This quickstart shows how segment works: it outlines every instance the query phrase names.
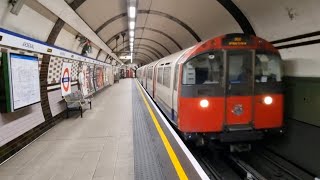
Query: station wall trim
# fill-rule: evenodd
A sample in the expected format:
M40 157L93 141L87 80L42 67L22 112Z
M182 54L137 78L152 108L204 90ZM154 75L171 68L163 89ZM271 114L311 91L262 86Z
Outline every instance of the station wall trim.
M156 29L155 29L148 27L137 27L134 29L139 30L146 30L158 33L168 38L169 39L181 50L183 49L181 45L175 40L172 37L165 33ZM124 32L126 32L129 30L127 29L126 29L122 31L118 33L117 33L109 39L106 42L107 46L108 45L114 40L115 40L118 35Z
M135 40L144 40L152 42L157 44L163 48L170 54L172 54L165 46L158 42L152 39L146 38L135 38ZM120 45L119 43L119 45L114 47L112 50L116 49L118 47L123 44L122 42ZM128 39L123 42L126 43L124 42L128 42L130 40Z
M151 46L146 44L141 44L140 41L138 45L139 47L142 46L148 48L148 49L153 51L153 52L157 53L157 56L164 57L164 56L160 51L155 48ZM125 42L120 44L123 45L125 44L123 43L129 42L127 39L126 41L123 41ZM125 49L128 47L130 46L126 46ZM116 46L119 47L120 45Z
M181 26L191 34L197 41L197 42L201 42L201 39L193 29L185 23L177 18L173 16L163 12L152 10L139 10L138 9L137 14L151 14L156 15L167 18L168 19L173 21ZM115 21L123 17L126 17L127 15L127 13L123 13L118 15L117 15L108 20L99 27L98 28L95 32L98 34L99 32L110 24L114 21Z
M162 57L164 56L162 56L156 55L158 54L153 51L147 48L144 48L147 46L143 46L144 45L142 44L136 46L138 46L138 47L134 47L135 50L139 50L139 49L147 51L152 54L157 58L160 59ZM123 50L121 51L125 50L129 50L129 48L131 47L127 46L121 49ZM121 53L125 53L127 52L123 52ZM141 45L143 45L141 46L143 47L140 47Z
M87 57L81 55L63 48L56 46L50 45L41 41L25 36L21 35L5 29L1 28L0 29L0 35L3 36L2 41L0 41L0 45L2 45L16 48L31 51L49 55L52 55L69 59L86 62L94 64L104 65L106 63Z
M256 34L251 24L244 14L243 13L233 1L229 0L217 0L233 17L237 22L245 34L247 34L256 35Z

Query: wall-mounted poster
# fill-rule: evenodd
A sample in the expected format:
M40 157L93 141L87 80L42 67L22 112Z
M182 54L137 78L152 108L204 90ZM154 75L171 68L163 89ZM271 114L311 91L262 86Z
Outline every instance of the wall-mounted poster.
M71 93L71 81L72 63L68 63L64 62L62 66L61 77L61 88L62 96L65 96Z
M94 77L95 87L96 91L97 91L104 87L104 70L103 66L96 66L95 69L95 79Z
M104 67L104 84L105 86L109 85L108 78L108 67Z
M81 90L84 96L86 96L92 94L94 92L93 75L93 67L85 65L83 65L81 70L79 74L79 81Z
M10 54L10 68L9 69L11 73L11 79L10 77L11 85L11 97L12 109L13 111L26 106L36 103L40 101L40 91L39 70L38 57L29 56L16 54Z
M88 83L89 94L91 94L95 92L94 83L94 66L88 66L87 70L88 69L89 70L86 77L88 79L89 85Z

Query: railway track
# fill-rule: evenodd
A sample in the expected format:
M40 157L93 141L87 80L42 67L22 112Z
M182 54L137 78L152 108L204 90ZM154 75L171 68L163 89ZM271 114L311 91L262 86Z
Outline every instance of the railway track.
M205 171L211 179L224 180L235 180L239 179L256 180L310 180L316 179L311 175L281 158L271 153L264 149L256 149L251 152L241 153L230 153L221 149L217 150L210 145L209 146L198 148L194 146L190 146L190 149Z
M283 158L277 155L265 148L261 147L256 147L250 152L241 154L241 159L245 161L252 166L258 171L265 177L268 179L285 180L311 180L315 179L314 176L305 171L289 162Z

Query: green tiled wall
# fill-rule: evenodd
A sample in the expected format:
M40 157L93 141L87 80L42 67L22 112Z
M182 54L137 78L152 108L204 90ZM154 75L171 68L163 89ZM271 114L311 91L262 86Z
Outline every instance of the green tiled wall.
M286 77L285 80L286 87L285 94L285 111L286 117L300 121L310 124L315 125L320 127L320 78L298 77Z

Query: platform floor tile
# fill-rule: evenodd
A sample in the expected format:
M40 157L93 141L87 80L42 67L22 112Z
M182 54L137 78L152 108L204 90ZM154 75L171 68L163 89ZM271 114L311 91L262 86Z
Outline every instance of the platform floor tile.
M132 85L133 81L130 79L125 79L96 95L93 101L93 110L85 110L83 119L76 114L60 123L5 163L0 166L0 179L3 180L110 180L127 180L134 179L134 164L132 120Z

